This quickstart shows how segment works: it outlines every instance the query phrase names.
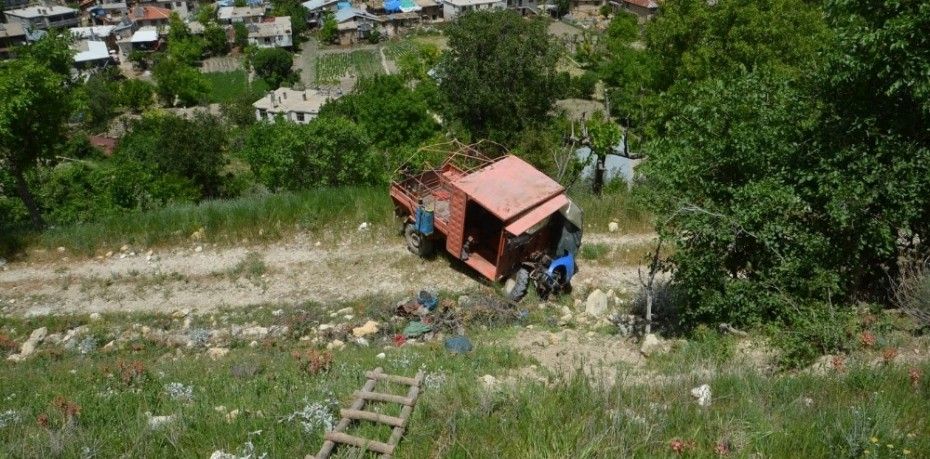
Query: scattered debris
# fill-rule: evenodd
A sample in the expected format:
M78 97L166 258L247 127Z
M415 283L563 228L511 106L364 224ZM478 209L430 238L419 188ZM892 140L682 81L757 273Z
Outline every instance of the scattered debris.
M156 430L166 425L175 421L177 415L171 414L172 415L153 416L150 412L146 412L148 428L152 430Z
M465 336L458 335L450 338L445 341L444 345L446 350L453 353L458 354L471 352L473 350L473 346L470 340Z
M164 390L167 396L173 400L178 401L190 402L193 401L194 395L193 386L177 382L173 382L165 385Z
M336 339L327 344L326 349L329 350L340 350L344 348L345 347L345 343L343 341Z
M370 224L367 222L363 222L358 226L357 231L359 231L360 232L368 230L370 228Z
M379 330L379 324L375 321L369 320L363 325L359 327L353 328L352 333L354 336L359 338L373 334L377 333Z
M419 321L413 321L408 324L403 331L403 336L406 338L415 338L423 335L432 331L434 329L429 325Z
M703 385L693 388L691 392L692 397L696 398L698 405L702 407L708 407L711 403L711 389L709 385L703 383Z

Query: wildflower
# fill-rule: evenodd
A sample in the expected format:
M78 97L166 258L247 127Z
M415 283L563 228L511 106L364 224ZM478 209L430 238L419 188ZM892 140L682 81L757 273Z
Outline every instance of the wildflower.
M304 408L294 412L278 421L280 422L298 422L306 433L313 433L321 429L327 431L331 430L336 422L336 416L333 414L338 407L338 403L331 393L324 400L310 403L306 399Z
M860 339L861 343L866 347L873 347L876 343L876 339L875 335L868 331L861 332Z
M882 350L882 354L883 360L886 364L892 363L897 356L898 352L896 348L889 347Z
M837 372L841 372L845 370L845 360L843 356L837 355L832 358L832 363L833 367Z
M725 441L720 441L716 443L714 450L716 454L720 456L724 456L728 455L731 451L730 447L729 442Z
M916 389L918 387L921 377L921 371L917 368L913 367L909 369L909 377L912 387Z
M425 388L433 390L439 388L446 383L447 379L446 373L438 372L436 373L430 373L425 376L424 380L424 384Z
M43 414L38 415L36 419L38 425L43 428L48 428L49 426L49 416L45 413L41 413Z
M870 442L874 444L876 444L880 441L879 440L878 438L873 436L873 437L870 438Z
M679 439L673 439L670 443L670 447L672 451L678 454L682 454L687 451L694 448L695 444L693 440L686 441Z

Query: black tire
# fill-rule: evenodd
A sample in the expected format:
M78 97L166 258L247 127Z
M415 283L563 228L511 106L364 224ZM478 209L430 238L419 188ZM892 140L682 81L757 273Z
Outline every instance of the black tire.
M433 244L431 240L417 231L412 223L408 223L405 227L404 234L408 249L413 253L423 258L426 258L432 255L433 249Z
M527 293L530 280L529 271L524 268L520 268L512 277L514 283L512 288L506 294L508 299L515 302L519 302Z

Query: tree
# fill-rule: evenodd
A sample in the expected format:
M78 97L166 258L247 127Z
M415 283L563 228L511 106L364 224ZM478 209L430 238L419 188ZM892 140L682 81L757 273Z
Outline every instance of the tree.
M40 228L45 225L42 214L26 179L26 173L35 167L40 159L49 155L62 140L66 129L64 124L71 111L70 88L61 64L70 59L70 53L67 49L67 40L61 38L59 34L52 33L41 39L27 52L22 54L20 59L0 64L0 166L8 171L14 180L17 194L29 212L33 227Z
M168 54L177 61L190 65L194 65L202 59L205 46L204 39L193 35L185 22L181 20L177 13L173 12L169 19L168 48Z
M326 104L321 111L321 116L341 116L352 120L371 136L373 143L381 149L388 150L401 146L415 147L431 137L437 132L438 124L429 113L427 105L421 96L409 88L398 75L380 75L359 81L354 92Z
M319 38L320 42L330 44L335 43L338 39L338 25L335 18L331 12L324 12L323 21L319 33Z
M213 56L218 56L226 54L229 50L229 46L225 29L224 29L214 22L211 22L206 25L204 29L204 39L206 48Z
M114 157L131 160L146 165L156 172L185 179L197 187L201 198L220 196L222 185L221 169L227 162L225 155L227 133L221 120L217 117L199 112L190 119L168 114L150 112L132 124L130 131L122 138Z
M262 48L253 53L250 60L253 68L258 76L267 82L272 89L277 88L283 83L292 80L294 76L292 72L293 60L292 55L284 49L276 48Z
M240 50L244 50L248 45L248 30L246 26L242 22L238 22L233 25L235 36L234 41L234 45L240 49Z
M368 137L360 127L345 118L337 117L319 117L305 125L281 121L273 123L263 122L253 125L245 138L242 153L259 182L273 190L299 190L316 187L329 186L371 184L383 180L384 166L380 159L372 153Z
M128 79L121 82L119 86L118 98L121 105L136 113L140 113L152 105L153 101L153 96L155 91L153 85L145 81L133 79Z
M196 14L196 20L201 24L205 26L212 23L216 23L216 8L214 5L206 4L201 4Z
M289 16L291 19L291 25L295 43L300 40L301 35L308 29L307 18L307 10L302 4L301 0L274 0L272 3L272 14L275 16Z
M157 94L165 105L174 106L176 102L183 106L194 105L205 98L209 89L207 80L198 70L170 56L164 56L154 64L153 76L157 84Z
M438 75L446 116L461 123L474 138L489 138L505 142L511 141L526 127L546 120L558 90L556 66L558 52L547 32L545 20L526 20L514 11L481 11L463 14L448 27L449 49L439 64Z
M113 66L93 74L80 87L79 91L82 108L83 121L86 126L95 129L103 128L116 116L119 96L118 91L120 84L118 80L120 76L118 71Z

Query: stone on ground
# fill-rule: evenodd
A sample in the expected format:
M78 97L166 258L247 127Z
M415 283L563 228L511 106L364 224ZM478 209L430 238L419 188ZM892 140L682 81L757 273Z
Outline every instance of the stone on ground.
M640 350L641 354L647 357L652 355L666 352L668 349L665 343L654 334L650 333L645 336L641 345Z
M711 389L709 385L703 383L703 385L693 388L691 392L692 397L696 398L699 406L705 407L711 405Z
M20 347L20 352L9 356L7 360L16 362L21 361L33 354L40 343L46 338L48 331L46 327L41 327L33 331L30 336Z
M379 324L375 321L369 320L363 325L359 327L353 328L352 332L354 336L359 338L373 334L377 333L379 330Z
M588 315L599 318L604 316L608 310L608 295L599 289L596 289L590 293L587 299L586 304L585 311Z

